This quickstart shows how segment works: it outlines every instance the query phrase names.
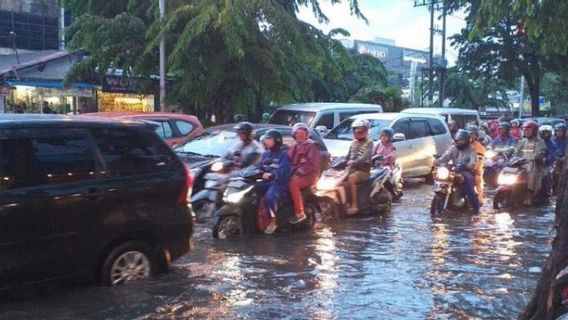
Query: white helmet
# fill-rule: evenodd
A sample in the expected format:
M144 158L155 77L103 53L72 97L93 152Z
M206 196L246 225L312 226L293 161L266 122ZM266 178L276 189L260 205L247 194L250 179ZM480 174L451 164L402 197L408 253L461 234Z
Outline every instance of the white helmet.
M355 119L352 123L351 128L353 129L358 127L362 127L369 128L370 126L370 124L368 120L364 119Z
M539 127L539 133L546 131L553 132L554 130L552 126L550 125L543 125Z

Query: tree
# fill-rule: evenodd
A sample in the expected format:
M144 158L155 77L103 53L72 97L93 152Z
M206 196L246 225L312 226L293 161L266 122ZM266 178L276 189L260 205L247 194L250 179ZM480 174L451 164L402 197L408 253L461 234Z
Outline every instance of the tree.
M450 99L452 106L475 109L479 109L479 107L495 103L494 99L489 96L496 96L498 92L503 97L507 97L506 92L508 84L498 79L489 79L481 78L475 79L468 71L461 71L457 68L449 68L447 72L446 89L446 97Z
M322 79L336 85L341 85L343 73L350 59L345 48L329 34L325 34L316 28L298 19L297 14L300 6L309 6L319 21L328 21L317 0L168 0L168 10L163 27L157 14L156 1L138 0L121 0L114 6L91 0L64 0L77 18L69 29L71 48L86 48L92 55L73 69L72 76L79 77L89 72L111 68L120 68L130 76L149 75L157 71L157 50L160 38L165 35L167 40L168 66L170 73L176 77L176 84L169 98L190 105L193 111L210 112L216 114L216 119L229 120L234 111L256 112L255 108L273 101L280 103L299 100L308 101L314 99L314 79ZM356 0L349 0L352 15L365 19L359 10Z

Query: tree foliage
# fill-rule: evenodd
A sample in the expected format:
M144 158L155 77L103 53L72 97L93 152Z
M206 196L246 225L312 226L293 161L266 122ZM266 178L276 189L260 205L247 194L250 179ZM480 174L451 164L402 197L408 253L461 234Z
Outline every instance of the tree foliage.
M234 111L260 114L256 109L271 102L308 101L324 99L346 99L351 91L365 79L354 84L345 82L344 77L361 71L353 57L333 36L344 30L333 30L329 35L297 18L297 14L302 5L310 8L319 21L329 21L317 0L169 0L165 21L160 21L157 10L157 1L132 0L104 1L84 0L64 0L66 6L76 18L68 31L71 48L86 48L91 55L73 69L71 77L80 77L94 71L120 67L127 76L145 76L157 73L157 53L161 37L166 36L169 73L177 78L175 86L169 89L171 101L182 102L194 112L215 113L218 119L229 120ZM352 14L364 19L356 0L348 0ZM375 69L368 71L376 73L362 76L372 77L383 71ZM341 0L328 0L335 4Z

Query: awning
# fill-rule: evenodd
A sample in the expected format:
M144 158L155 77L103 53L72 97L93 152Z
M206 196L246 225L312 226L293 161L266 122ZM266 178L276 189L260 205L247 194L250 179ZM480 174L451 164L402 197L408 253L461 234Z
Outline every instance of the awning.
M23 86L38 87L56 89L64 90L65 88L62 81L54 80L6 80L5 82L10 86ZM75 82L70 84L68 88L83 89L91 89L93 85L86 83L79 82Z

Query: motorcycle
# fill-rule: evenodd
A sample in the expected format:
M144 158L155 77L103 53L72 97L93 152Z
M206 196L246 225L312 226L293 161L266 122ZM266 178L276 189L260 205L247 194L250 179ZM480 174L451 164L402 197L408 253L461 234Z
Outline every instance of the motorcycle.
M485 156L484 167L484 172L483 177L484 181L489 187L493 188L497 188L498 186L497 180L500 172L506 165L514 151L515 150L492 149L488 149Z
M506 207L514 208L524 202L524 195L526 194L527 186L527 172L525 166L528 162L526 159L518 157L513 157L501 171L498 177L498 187L494 197L493 205L494 209L498 209Z
M260 214L266 214L259 210L263 196L267 192L267 187L262 182L262 171L252 166L241 169L236 176L231 178L223 195L224 205L216 211L213 217L213 228L212 232L214 238L225 239L233 235L261 231L257 224ZM291 224L288 220L294 216L293 203L289 195L280 201L278 206L278 210L276 214L278 227L277 231L288 230L310 230L316 222L316 214L319 210L316 199L310 188L301 191L305 206L306 219L300 223L296 224Z
M388 166L383 167L377 166L385 160L380 156L376 156L372 158L373 164L370 174L370 179L358 185L358 205L359 211L356 215L371 214L385 214L390 212L393 198L398 199L403 196L402 188L401 167L399 162L392 171ZM331 168L323 172L316 186L316 195L324 219L340 217L346 217L349 200L349 187L346 181L349 174L349 169L344 158L340 157L334 161ZM387 189L387 184L391 184L394 195Z
M440 214L449 209L455 211L460 211L470 209L472 206L468 199L466 188L464 184L464 180L463 173L459 172L463 169L458 166L439 166L434 169L435 187L435 194L431 204L430 210L432 215Z
M205 221L209 220L217 209L223 205L222 195L230 178L234 166L232 161L220 160L212 163L209 172L203 176L204 181L204 185L202 189L190 197L197 221Z

